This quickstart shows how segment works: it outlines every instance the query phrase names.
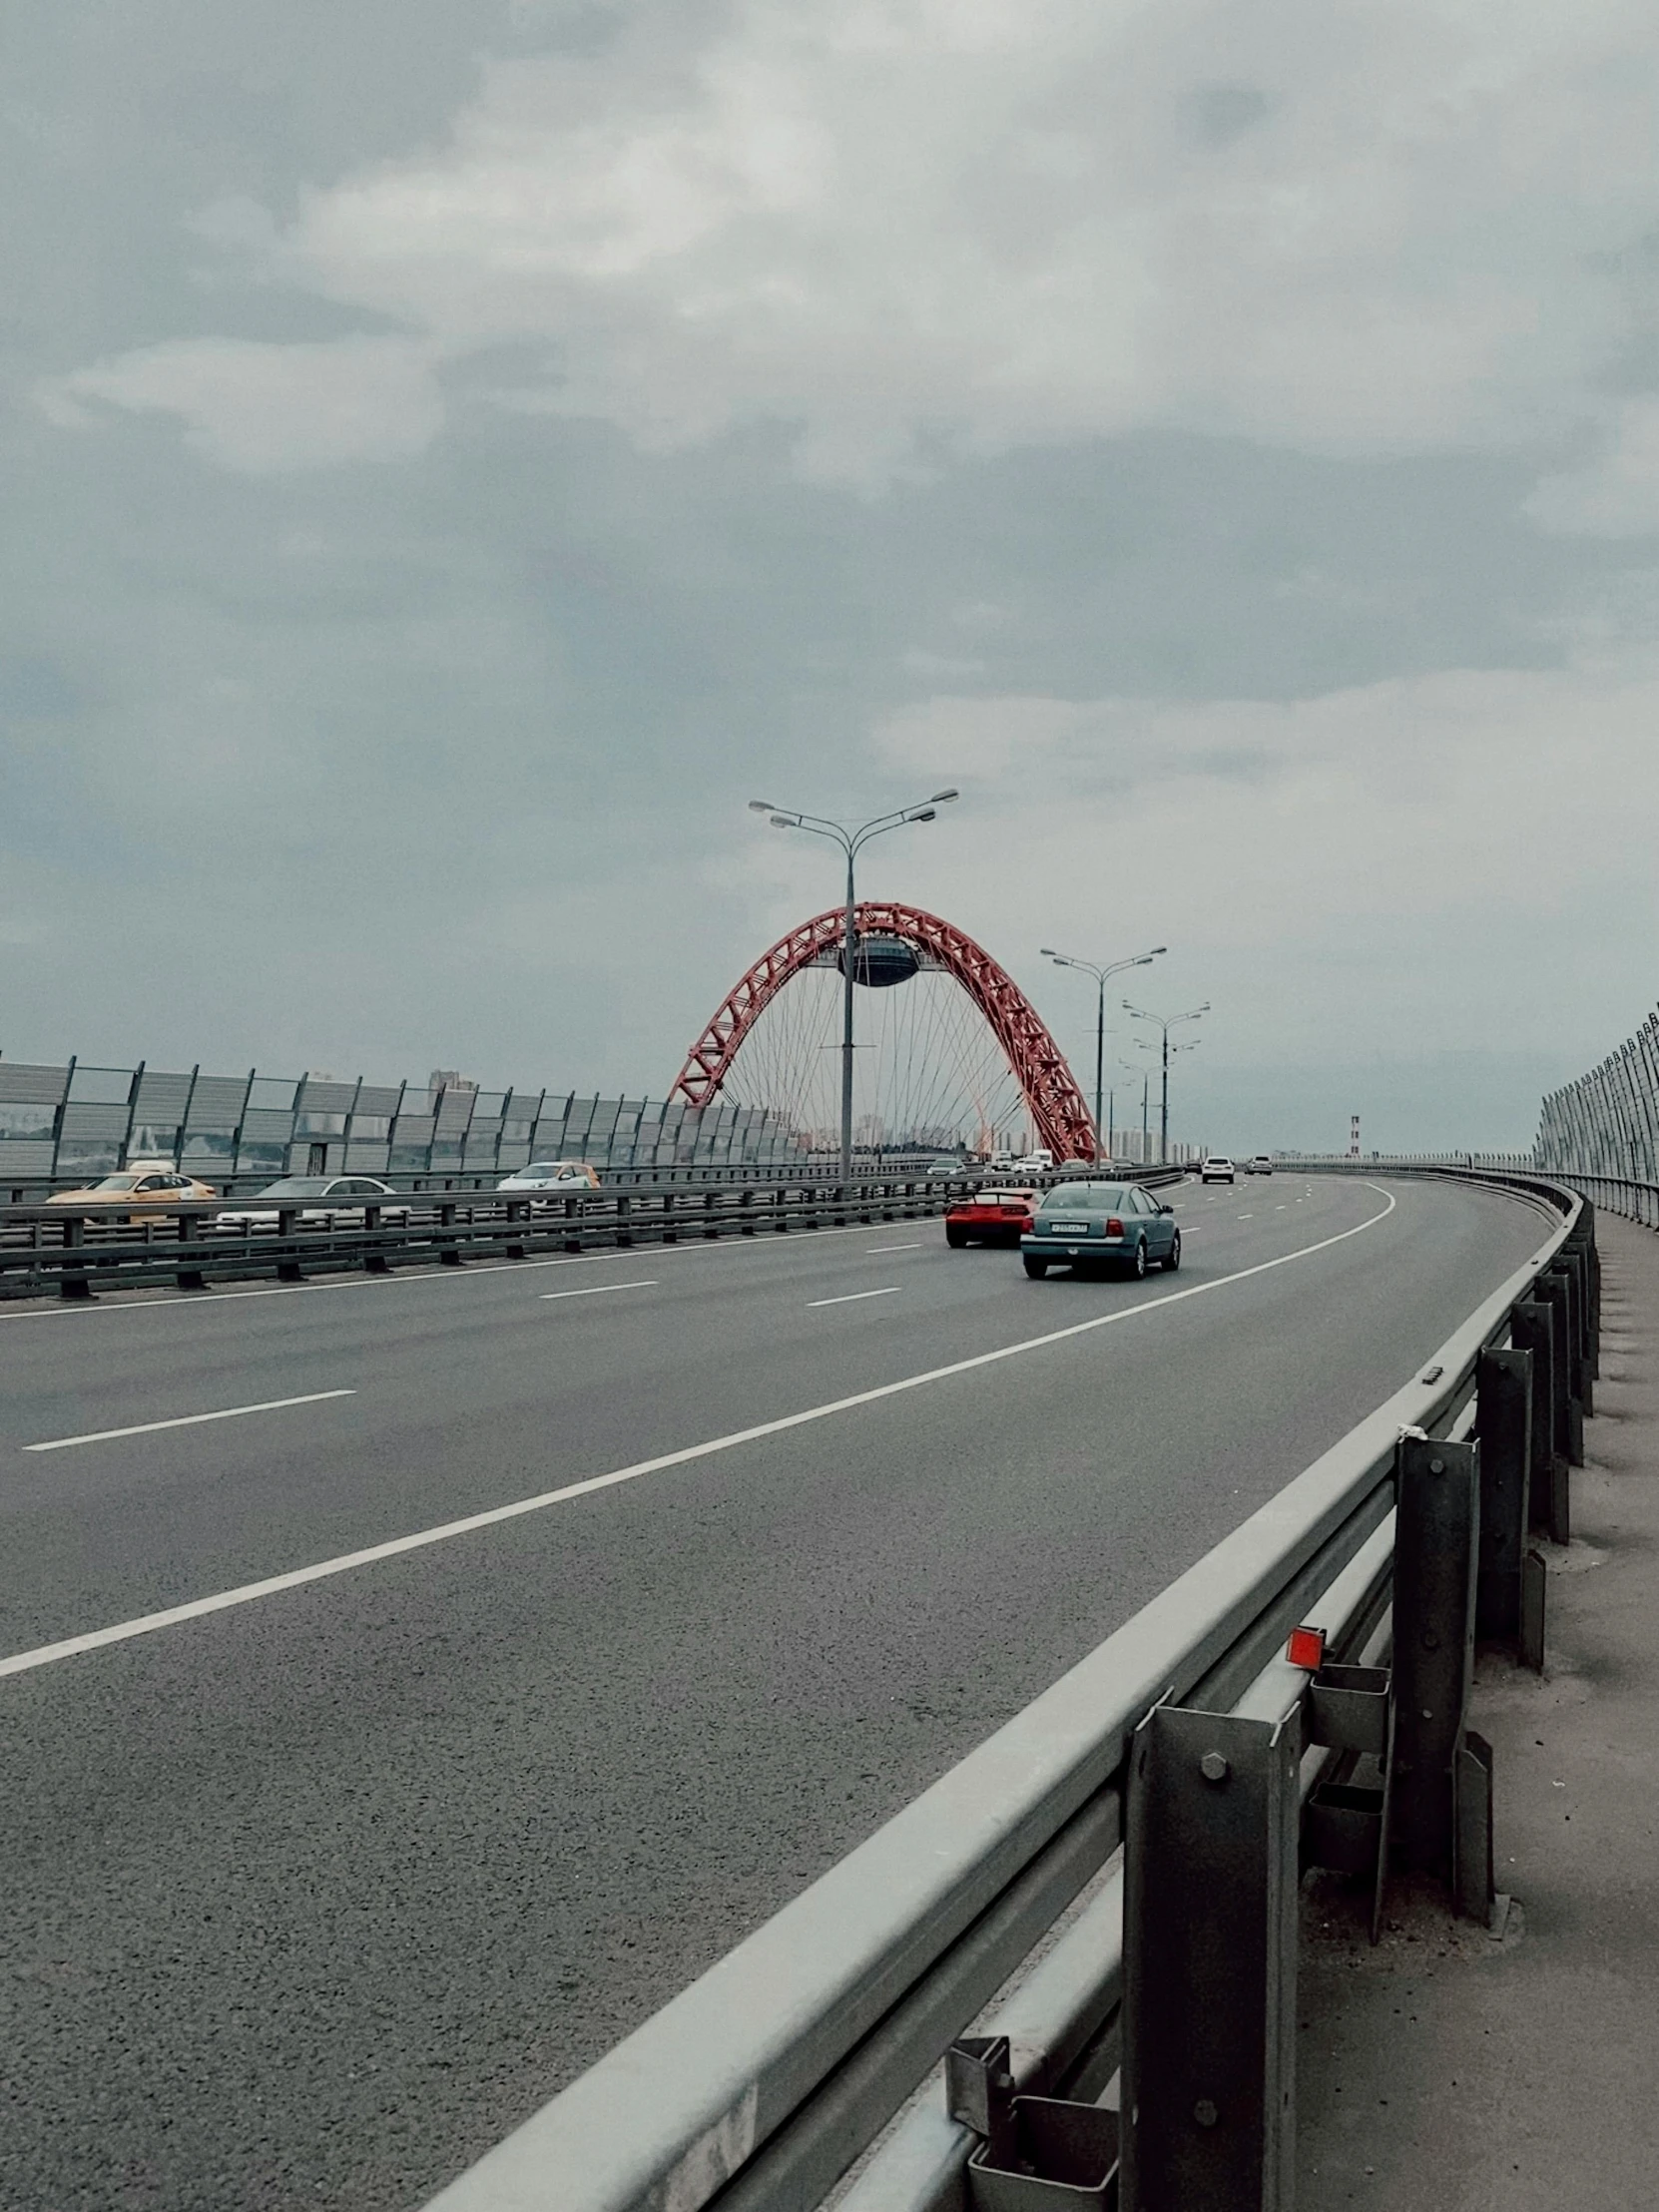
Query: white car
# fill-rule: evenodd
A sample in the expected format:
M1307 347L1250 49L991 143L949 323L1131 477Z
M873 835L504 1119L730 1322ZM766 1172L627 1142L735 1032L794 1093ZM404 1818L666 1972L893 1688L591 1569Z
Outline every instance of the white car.
M366 1203L400 1197L388 1186L367 1176L294 1176L281 1179L258 1193L252 1205L221 1211L216 1217L216 1228L241 1232L276 1231L280 1212L292 1212L299 1224L310 1227L355 1227L364 1225ZM378 1207L379 1220L388 1225L407 1224L409 1209L404 1203Z
M1269 1176L1273 1175L1273 1164L1271 1156L1259 1153L1251 1164L1251 1172L1258 1175Z
M598 1172L586 1162L564 1160L558 1161L530 1162L499 1181L495 1189L500 1192L541 1192L599 1188Z
M1052 1151L1040 1147L1007 1163L1011 1170L1023 1174L1046 1174L1053 1172L1054 1162Z
M1234 1162L1226 1156L1210 1155L1203 1161L1201 1171L1201 1180L1204 1185L1214 1181L1233 1184L1237 1178Z

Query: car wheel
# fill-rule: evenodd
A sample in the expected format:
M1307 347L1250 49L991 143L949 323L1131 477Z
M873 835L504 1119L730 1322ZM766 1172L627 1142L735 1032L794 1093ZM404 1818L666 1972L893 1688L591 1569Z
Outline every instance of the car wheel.
M1131 1272L1136 1280L1143 1280L1147 1273L1148 1264L1146 1243L1144 1238L1137 1242L1131 1265Z
M967 1242L966 1236L959 1231L947 1228L946 1233L947 1245L952 1249L963 1249Z
M1173 1273L1180 1270L1182 1247L1180 1233L1178 1228L1174 1233L1170 1250L1163 1263L1166 1272Z
M1043 1259L1027 1255L1023 1259L1024 1270L1029 1279L1038 1280L1046 1277L1049 1263Z

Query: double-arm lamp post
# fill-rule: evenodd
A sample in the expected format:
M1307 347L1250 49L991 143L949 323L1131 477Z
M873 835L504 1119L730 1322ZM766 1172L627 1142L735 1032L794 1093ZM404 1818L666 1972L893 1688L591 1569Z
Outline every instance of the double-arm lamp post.
M1169 949L1162 945L1142 954L1103 965L1061 954L1052 948L1041 948L1042 954L1058 965L1082 970L1097 979L1098 993L1096 1072L1094 1107L1095 1160L1098 1165L1102 1159L1102 1116L1105 1024L1105 985L1109 977L1126 969L1147 964Z
M775 829L803 830L829 838L842 848L846 862L842 964L844 972L839 1176L843 1184L850 1182L852 1149L854 973L855 964L854 863L856 855L871 838L901 826L935 821L937 807L957 800L958 790L947 789L916 805L852 826L777 808L770 802L750 801L750 811L767 816Z
M1134 1006L1125 999L1122 1006L1132 1017L1150 1023L1161 1031L1162 1089L1160 1164L1168 1164L1168 1106L1170 1046L1170 1031L1185 1022L1195 1021L1211 1010L1208 1001L1197 1009L1166 1019Z

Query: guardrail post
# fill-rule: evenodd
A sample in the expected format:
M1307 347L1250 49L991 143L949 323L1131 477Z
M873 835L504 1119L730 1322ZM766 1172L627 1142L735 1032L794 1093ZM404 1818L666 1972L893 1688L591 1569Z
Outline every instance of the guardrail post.
M201 1241L204 1214L181 1211L178 1221L177 1239L181 1245L189 1245ZM207 1286L200 1262L184 1261L177 1269L175 1275L176 1286L182 1290L205 1290Z
M1482 1351L1476 1369L1479 1469L1478 1559L1475 1628L1477 1638L1516 1647L1522 1634L1522 1596L1531 1459L1532 1354L1525 1349Z
M451 1234L439 1238L439 1258L441 1264L456 1267L463 1265L463 1256L458 1242ZM455 1229L457 1208L454 1203L443 1203L438 1210L440 1230L451 1233Z
M1549 1272L1566 1285L1569 1299L1569 1392L1580 1408L1580 1420L1592 1411L1592 1389L1586 1373L1588 1345L1587 1306L1588 1271L1583 1250L1568 1246L1558 1255ZM1581 1465L1581 1431L1578 1440L1580 1454L1572 1463Z
M292 1208L277 1208L277 1235L280 1240L286 1240L294 1235L298 1209ZM276 1272L278 1281L296 1283L302 1280L302 1273L298 1258L278 1259Z
M1126 1808L1121 2207L1133 2212L1289 2212L1294 2188L1300 1727L1295 1719L1275 1723L1160 1706L1141 1724L1132 1742Z
M631 1199L626 1195L619 1195L616 1200L616 1222L614 1234L614 1241L617 1248L631 1248L633 1241L631 1227Z
M740 1234L752 1238L755 1233L755 1222L753 1216L753 1189L746 1185L742 1190L739 1198Z
M1569 1498L1565 1455L1556 1450L1556 1401L1555 1309L1552 1302L1539 1298L1517 1302L1511 1312L1511 1338L1515 1348L1531 1351L1533 1390L1531 1412L1532 1459L1528 1509L1530 1526L1545 1529L1553 1541L1566 1543L1569 1533Z
M59 1296L65 1300L89 1300L92 1295L90 1280L85 1271L71 1271L67 1264L59 1279ZM64 1219L62 1241L66 1251L83 1247L86 1242L86 1223L80 1216L71 1216Z
M1553 1342L1553 1366L1555 1408L1554 1448L1566 1464L1582 1464L1582 1411L1573 1394L1572 1376L1574 1361L1573 1297L1570 1273L1552 1265L1538 1280L1535 1296L1551 1305L1554 1317Z
M1397 1446L1392 1675L1395 1700L1395 1732L1386 1846L1391 1867L1428 1873L1452 1886L1458 1912L1484 1920L1490 1907L1491 1754L1488 1746L1464 1728L1472 1671L1479 1528L1479 1447L1404 1434Z

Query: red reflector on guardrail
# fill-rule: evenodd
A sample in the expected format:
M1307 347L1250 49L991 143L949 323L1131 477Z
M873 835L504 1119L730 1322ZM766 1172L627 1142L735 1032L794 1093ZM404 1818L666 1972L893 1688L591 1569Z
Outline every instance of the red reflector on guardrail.
M1318 1671L1323 1663L1326 1639L1325 1632L1317 1628L1302 1626L1292 1631L1287 1648L1287 1658L1293 1666L1312 1672Z

